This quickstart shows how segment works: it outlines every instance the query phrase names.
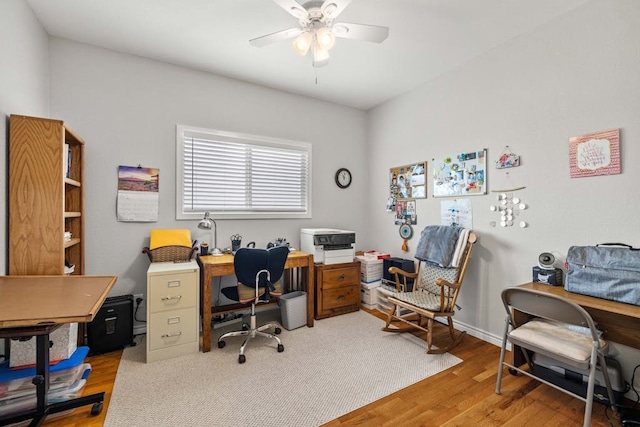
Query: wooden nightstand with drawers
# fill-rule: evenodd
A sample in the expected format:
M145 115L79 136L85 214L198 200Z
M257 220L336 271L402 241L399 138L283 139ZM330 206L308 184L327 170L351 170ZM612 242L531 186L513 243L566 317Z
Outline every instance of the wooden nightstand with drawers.
M320 319L355 311L359 310L360 304L360 263L356 260L355 262L335 264L330 265L320 264L315 264L315 289L316 293L315 308L315 318Z

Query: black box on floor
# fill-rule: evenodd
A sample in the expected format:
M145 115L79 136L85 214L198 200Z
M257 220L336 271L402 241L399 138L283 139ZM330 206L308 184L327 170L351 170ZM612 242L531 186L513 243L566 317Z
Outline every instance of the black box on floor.
M133 341L133 295L124 295L120 296L106 298L104 303L92 322L88 324L88 344L91 354L98 354L121 349L126 345L130 345Z
M386 282L388 284L395 284L395 277L389 273L389 267L396 267L411 273L415 272L415 264L413 260L399 258L397 257L392 257L390 258L383 259L383 282ZM409 280L408 282L411 286L413 284L413 280Z
M588 371L581 372L569 367L565 367L554 360L536 353L533 356L533 374L551 383L584 397L586 396L588 377ZM607 370L611 383L613 394L617 404L622 403L626 388L626 384L622 376L621 366L618 360L606 356ZM600 366L597 366L593 398L594 402L598 402L610 406L605 380Z

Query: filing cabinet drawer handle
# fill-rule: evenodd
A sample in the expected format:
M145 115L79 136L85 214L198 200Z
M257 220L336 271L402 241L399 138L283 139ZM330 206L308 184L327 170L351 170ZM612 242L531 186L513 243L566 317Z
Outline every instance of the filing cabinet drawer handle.
M176 295L178 296L170 296L162 297L161 300L164 301L172 300L176 299L179 300L183 297L180 295Z
M161 335L161 338L166 338L177 337L182 335L182 334L181 330L180 332L165 334Z
M180 280L175 280L173 281L169 281L168 283L168 287L179 287L181 284Z
M342 281L345 280L346 276L344 274L340 275L337 279L338 281Z
M345 299L345 295L340 295L338 296L337 297L338 300L343 300Z

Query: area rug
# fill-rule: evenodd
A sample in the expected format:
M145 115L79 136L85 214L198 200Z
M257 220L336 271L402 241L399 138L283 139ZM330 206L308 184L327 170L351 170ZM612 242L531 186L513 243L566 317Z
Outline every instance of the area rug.
M216 339L225 329L213 330L211 352L194 354L157 362L146 364L144 342L123 352L105 422L105 427L124 426L234 426L238 425L269 426L318 426L457 364L462 360L450 354L427 355L425 342L409 334L382 333L383 321L368 313L360 311L317 321L313 328L304 327L289 331L283 329L281 336L286 351L278 354L274 340L256 338L246 347L246 363L238 364L238 349L244 338L229 338L225 348L217 349ZM228 329L238 329L237 323Z

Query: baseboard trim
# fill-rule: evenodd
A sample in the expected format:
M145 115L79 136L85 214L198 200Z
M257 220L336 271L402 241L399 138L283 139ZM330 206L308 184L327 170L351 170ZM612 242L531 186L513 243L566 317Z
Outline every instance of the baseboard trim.
M454 326L456 329L464 331L473 336L482 340L500 347L502 346L502 337L497 335L491 334L485 331L469 325L454 320Z

